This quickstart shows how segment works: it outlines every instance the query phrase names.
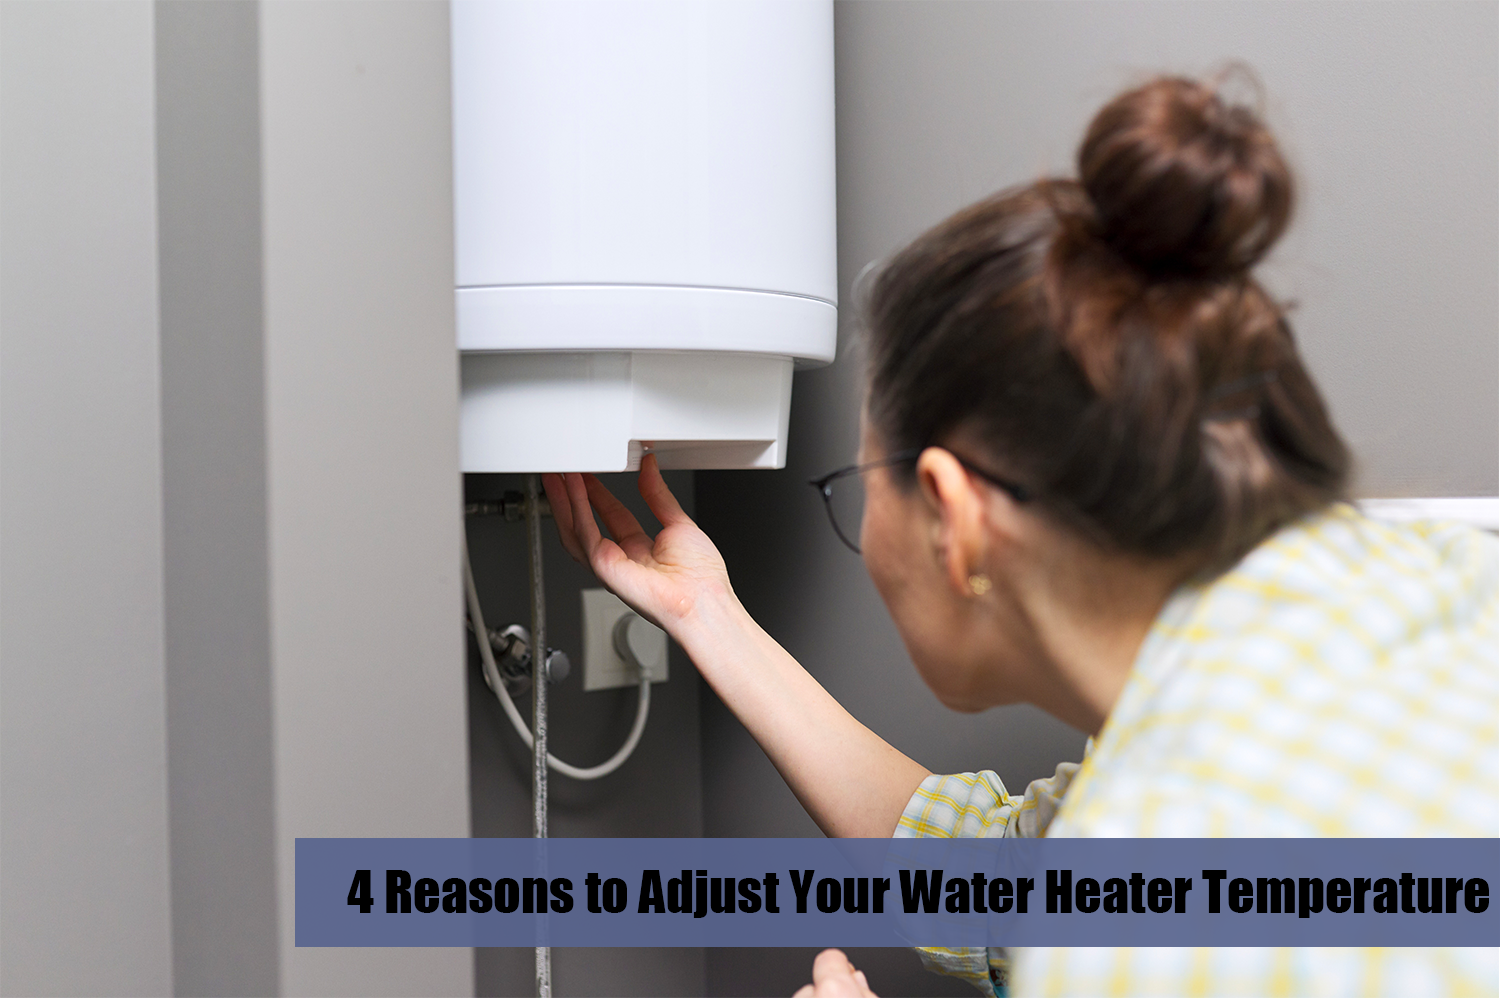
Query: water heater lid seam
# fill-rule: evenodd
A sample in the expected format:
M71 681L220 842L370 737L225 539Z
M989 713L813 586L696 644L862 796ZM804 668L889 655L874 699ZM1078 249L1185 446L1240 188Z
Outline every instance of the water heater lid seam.
M456 286L456 291L465 291L499 289L551 289L555 288L586 289L597 288L601 289L636 288L658 290L677 289L781 296L817 302L838 309L838 302L825 297L797 292L758 288L687 284L670 284L635 282L536 282L532 283L506 283L463 285Z

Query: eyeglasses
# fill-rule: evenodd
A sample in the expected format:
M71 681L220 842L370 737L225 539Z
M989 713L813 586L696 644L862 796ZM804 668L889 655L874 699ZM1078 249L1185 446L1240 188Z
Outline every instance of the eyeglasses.
M856 554L862 553L858 542L864 510L865 494L862 472L916 461L926 447L918 447L866 463L841 468L809 482L822 496L830 523L839 539ZM955 453L954 459L968 471L1010 495L1017 502L1030 501L1031 493L1023 487L992 474Z

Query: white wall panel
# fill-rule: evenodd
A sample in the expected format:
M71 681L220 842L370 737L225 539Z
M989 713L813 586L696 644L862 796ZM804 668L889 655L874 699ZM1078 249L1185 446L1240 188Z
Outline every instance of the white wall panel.
M460 492L457 421L458 370L453 323L452 195L447 6L436 3L351 4L319 1L261 6L261 79L271 651L282 988L286 994L468 994L473 988L472 952L465 949L297 949L294 945L293 846L298 836L467 836L469 820L463 637L459 582Z
M159 995L171 991L163 619L161 449L153 110L152 9L148 3L6 3L0 6L0 436L0 944L0 991L14 995Z

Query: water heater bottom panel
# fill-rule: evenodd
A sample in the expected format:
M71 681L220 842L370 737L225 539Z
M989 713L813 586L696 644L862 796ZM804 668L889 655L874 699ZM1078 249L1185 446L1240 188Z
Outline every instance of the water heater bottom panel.
M571 352L642 351L748 353L793 357L801 367L823 366L835 358L838 309L832 302L796 294L740 289L646 285L600 285L566 284L459 287L456 291L457 346L464 352L528 352L540 350Z
M464 472L615 472L638 469L643 453L655 452L663 469L783 468L794 362L791 357L707 352L525 352L484 353L466 352L462 356L461 464Z

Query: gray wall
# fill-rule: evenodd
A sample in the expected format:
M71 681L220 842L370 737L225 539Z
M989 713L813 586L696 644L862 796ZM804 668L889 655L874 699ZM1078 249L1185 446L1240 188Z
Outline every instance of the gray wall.
M788 467L783 471L698 473L698 516L724 551L738 590L755 616L855 714L892 743L936 771L994 768L1013 789L1080 754L1083 736L1025 706L966 716L945 711L917 679L859 559L836 543L807 479L853 460L860 389L847 307L850 283L865 263L889 253L950 212L996 189L1067 169L1091 113L1118 90L1152 70L1202 72L1239 57L1259 71L1269 96L1269 117L1302 180L1300 216L1267 270L1273 290L1300 301L1293 320L1305 353L1359 459L1361 495L1495 495L1497 482L1497 13L1493 4L842 2L836 12L840 287L844 304L839 363L795 378ZM702 707L705 835L812 835L818 833L753 742L705 687ZM811 953L712 949L707 974L714 994L778 994L805 976ZM913 978L909 953L875 951L856 959L895 993L947 993L953 982Z
M163 994L172 988L169 922L161 488L151 7L144 3L54 4L0 3L0 329L0 737L0 990L8 994Z
M469 829L461 619L456 353L454 349L449 46L447 5L418 2L359 4L322 1L262 4L260 12L266 475L280 968L283 990L298 994L467 994L473 989L472 957L462 949L312 949L295 947L293 846L297 836L464 836Z
M1497 158L1497 7L1479 3L938 3L840 4L840 250L845 272L895 248L949 212L997 188L1070 168L1078 139L1096 107L1124 86L1158 69L1199 74L1240 58L1256 69L1266 86L1268 117L1299 177L1301 202L1293 229L1274 254L1266 275L1274 291L1299 303L1293 318L1304 351L1360 461L1360 495L1495 495L1497 474Z
M156 5L157 136L160 243L168 741L171 802L173 953L176 990L183 994L271 994L278 990L276 915L275 847L267 528L259 88L258 8L253 2L176 0Z
M0 407L0 543L1 761L0 990L8 994L472 994L473 956L458 949L299 949L294 946L293 841L298 836L464 836L470 831L461 600L456 354L454 348L447 6L433 3L304 4L3 3L3 186L0 190Z
M633 756L613 775L584 783L553 773L549 780L549 833L555 837L695 837L703 834L698 712L700 683L693 667L674 645L669 662L669 681L654 685L648 726ZM572 655L573 676L550 690L549 739L553 755L580 767L603 762L625 740L635 714L635 689L582 692L581 590L600 584L562 550L549 520L544 535L549 644ZM530 756L478 673L477 650L471 646L468 691L474 836L530 836ZM705 993L703 949L570 948L553 950L554 984L559 995L700 995ZM493 516L469 519L469 542L475 576L488 626L530 625L525 525ZM523 995L533 993L532 950L485 948L475 950L477 995ZM521 476L469 475L465 486L469 500L492 499L525 486ZM645 524L654 526L635 489L635 475L602 476ZM690 514L693 509L692 473L668 472L666 478ZM517 699L523 717L530 718L529 695Z

